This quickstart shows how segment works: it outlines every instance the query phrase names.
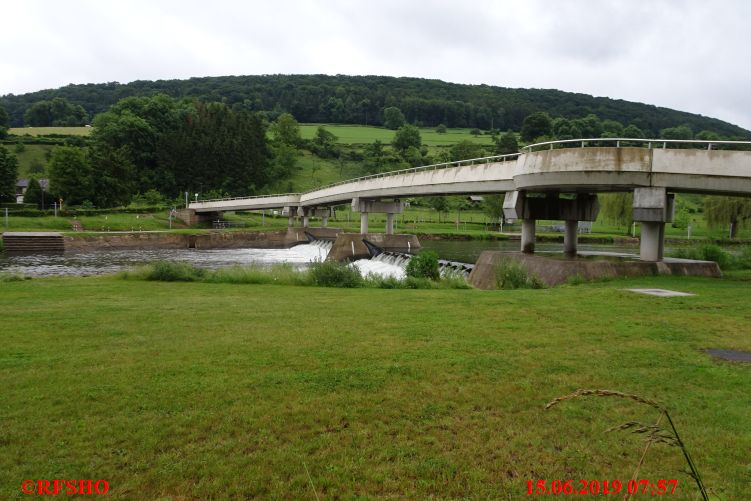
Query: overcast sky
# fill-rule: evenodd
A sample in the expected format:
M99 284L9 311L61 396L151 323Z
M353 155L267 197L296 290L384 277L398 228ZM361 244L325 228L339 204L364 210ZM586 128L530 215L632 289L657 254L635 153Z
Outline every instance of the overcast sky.
M356 0L291 1L177 0L23 0L4 3L1 10L0 94L21 93L76 83L184 78L206 76L286 73L365 74L435 78L453 82L529 88L551 88L648 103L716 117L751 130L751 0L474 0L470 1Z

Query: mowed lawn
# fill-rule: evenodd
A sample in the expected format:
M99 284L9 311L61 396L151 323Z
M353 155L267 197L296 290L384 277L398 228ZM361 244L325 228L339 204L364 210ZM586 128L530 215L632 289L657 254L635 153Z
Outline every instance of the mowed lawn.
M318 127L321 126L338 137L337 142L344 144L369 144L378 140L387 145L393 140L396 131L380 127L352 125L328 124L300 124L300 131L303 139L312 139L315 135ZM493 145L492 136L486 135L472 135L469 129L463 128L447 129L447 133L437 133L434 128L419 128L420 132L422 143L429 146L449 146L466 140L485 145Z
M630 479L644 447L641 436L604 430L627 421L655 422L655 410L628 400L588 397L543 410L547 401L580 388L603 388L638 394L666 404L710 491L728 500L748 499L751 485L751 365L716 361L701 351L706 348L751 350L751 282L738 279L650 278L536 290L486 292L475 290L351 290L303 287L125 281L112 278L69 278L0 283L0 499L23 499L19 486L26 479L107 479L110 499L274 498L278 499L397 498L527 499L526 480ZM678 449L656 444L649 451L639 479L679 479L675 499L690 499L697 492ZM696 293L695 297L655 298L624 291L624 287L660 287Z

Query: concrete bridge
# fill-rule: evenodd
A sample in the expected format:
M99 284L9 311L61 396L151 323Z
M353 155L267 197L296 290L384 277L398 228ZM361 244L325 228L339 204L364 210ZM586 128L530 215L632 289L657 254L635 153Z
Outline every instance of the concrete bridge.
M527 146L518 154L487 157L406 169L352 179L301 193L200 201L189 204L189 209L197 214L239 210L282 208L292 224L295 214L303 217L303 226L308 226L310 216L320 216L325 227L332 206L351 202L353 210L361 213L361 233L368 233L368 216L370 212L387 213L386 234L393 234L393 215L403 212L406 197L440 195L505 193L504 214L509 219L522 220L522 236L521 247L524 252L534 252L536 219L565 221L564 250L575 254L578 221L595 221L599 210L596 193L634 191L633 217L642 227L640 258L646 261L661 261L663 256L664 224L673 220L673 193L687 192L713 194L751 196L751 142L660 140L615 138L610 139L584 139L547 142Z

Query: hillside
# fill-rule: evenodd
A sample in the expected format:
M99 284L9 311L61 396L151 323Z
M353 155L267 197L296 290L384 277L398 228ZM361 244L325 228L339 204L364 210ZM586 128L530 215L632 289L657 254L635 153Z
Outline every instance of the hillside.
M686 124L695 132L710 130L729 138L750 139L751 132L735 125L713 118L645 104L550 89L515 89L483 85L465 85L425 79L404 77L325 75L260 75L193 78L182 80L135 81L125 85L115 82L96 84L72 85L20 95L7 95L0 97L0 103L9 113L12 127L22 127L25 110L35 102L61 97L83 107L91 117L104 110L123 97L162 93L172 96L224 102L230 105L254 111L268 112L272 117L284 111L292 113L300 122L382 125L384 107L398 106L410 122L431 128L441 123L453 128L510 129L519 130L526 115L538 111L546 111L554 117L578 118L593 113L602 119L615 120L623 124L633 124L652 136L656 136L660 129Z

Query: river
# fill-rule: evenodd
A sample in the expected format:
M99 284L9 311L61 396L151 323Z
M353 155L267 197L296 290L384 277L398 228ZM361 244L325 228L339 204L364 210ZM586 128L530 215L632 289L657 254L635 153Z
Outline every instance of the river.
M312 244L302 244L289 249L173 249L131 250L102 250L86 252L54 254L0 255L0 273L9 273L33 277L56 276L80 276L110 274L129 268L161 260L192 263L196 266L211 269L229 266L259 265L264 266L285 262L297 267L304 267L316 260L323 260L331 246L331 242L316 242ZM423 240L423 249L435 251L441 259L473 264L483 250L517 251L519 247L519 241L498 241L476 240L463 241L443 240ZM395 276L403 276L403 267L377 261L360 260L356 264L363 274L377 273ZM581 251L605 251L638 254L638 246L579 245ZM538 251L562 251L562 243L538 243L536 247Z

